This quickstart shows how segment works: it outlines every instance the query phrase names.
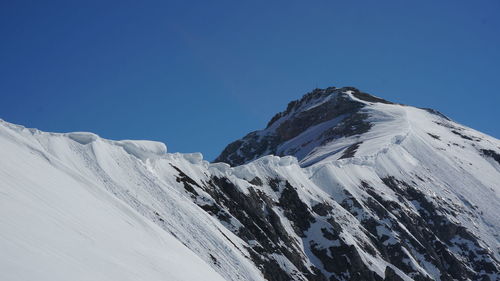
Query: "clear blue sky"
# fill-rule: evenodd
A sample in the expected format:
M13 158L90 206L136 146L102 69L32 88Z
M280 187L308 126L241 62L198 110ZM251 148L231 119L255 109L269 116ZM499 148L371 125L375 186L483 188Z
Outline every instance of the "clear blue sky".
M202 151L210 161L230 142L253 130L264 127L270 118L290 101L317 87L338 86L353 86L395 102L438 109L455 120L496 137L500 136L500 115L498 111L500 100L500 1L400 1L68 1L16 1L0 1L0 119L48 131L92 131L106 138L119 139L149 139L165 142L171 151L189 152Z

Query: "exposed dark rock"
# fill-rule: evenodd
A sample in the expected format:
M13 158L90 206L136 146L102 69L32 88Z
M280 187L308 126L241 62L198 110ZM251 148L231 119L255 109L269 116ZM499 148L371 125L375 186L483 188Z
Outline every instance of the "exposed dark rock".
M313 242L310 243L311 252L323 263L324 268L329 272L334 273L339 279L352 280L364 280L369 281L382 280L382 278L368 268L361 258L355 246L346 244L340 239L340 246L336 247L330 247L327 249L319 247L320 246Z
M170 164L179 174L179 175L176 179L177 182L182 182L184 187L186 191L190 192L193 196L197 196L199 195L194 188L194 186L200 187L198 184L198 183L188 176L177 167L171 164Z
M262 186L263 184L262 180L258 177L254 177L251 181L249 181L250 183L255 185L258 186Z
M358 200L354 198L354 196L346 190L344 190L344 192L346 196L346 198L340 202L340 205L346 210L354 216L356 217L359 215L358 211L361 211L363 207L362 206L358 201Z
M495 151L487 149L481 149L481 153L486 156L493 158L499 165L500 163L500 154L495 152Z
M269 184L269 185L273 191L278 192L280 189L280 185L281 181L279 179L273 178L268 180Z
M215 257L211 254L209 254L211 260L213 264L219 267L220 267L220 264L216 257Z
M205 211L211 214L211 215L215 215L219 220L224 221L228 223L230 222L231 216L222 209L221 208L221 207L216 204L212 205L197 205Z
M343 159L350 158L354 157L356 151L359 147L362 142L357 142L350 146L344 151L342 156L338 159Z
M396 273L391 267L387 266L385 272L385 276L384 281L403 281L405 280L398 275Z
M312 207L313 211L317 214L321 216L326 216L332 211L333 207L326 203L319 203L313 206Z
M440 140L440 137L437 135L431 133L427 133L428 135L437 140Z
M271 259L263 259L261 255L256 253L250 247L248 250L251 256L252 261L257 265L258 265L264 276L267 280L286 281L291 281L290 277L287 272L283 270L275 260Z
M252 132L245 136L242 140L238 140L228 145L214 162L223 162L228 163L234 166L240 165L264 155L269 154L273 154L273 150L269 149L275 149L279 143L279 137L274 135L264 136L259 136L256 132Z
M326 239L334 241L339 239L339 237L338 233L333 232L331 229L323 228L321 228L322 234L323 232L323 237L327 238Z
M334 127L326 130L322 133L318 139L322 139L322 145L339 138L357 135L360 135L369 131L373 125L367 121L368 115L364 113L355 113L344 119L341 123Z
M294 229L296 233L300 236L304 236L304 232L308 230L312 222L316 222L314 218L309 211L308 207L305 203L301 201L296 190L286 180L285 187L282 192L279 201L279 206L283 208L285 216L294 223Z
M305 95L299 100L295 100L289 103L285 111L276 114L269 122L266 127L267 128L269 127L282 117L291 114L291 113L299 108L300 104L303 104L311 102L313 100L325 97L335 92L338 89L335 87L330 87L324 90L318 88L313 90L313 91Z
M155 216L158 220L159 221L163 223L164 221L164 220L161 215L157 212L156 211L154 212Z
M475 140L471 137L463 134L456 130L452 130L451 132L459 136L464 139L472 141L473 141Z

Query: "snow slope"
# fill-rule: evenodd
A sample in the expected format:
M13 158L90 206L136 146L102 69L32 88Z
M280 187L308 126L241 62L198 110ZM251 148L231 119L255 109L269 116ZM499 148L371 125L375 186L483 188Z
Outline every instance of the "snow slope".
M186 239L179 241L175 234L150 218L143 216L155 204L167 204L166 208L176 210L164 215L165 222L176 223L181 232L196 231L185 235L193 239L195 235L205 235L207 225L218 225L207 216L191 217L190 204L178 196L158 196L166 191L157 186L158 197L148 201L147 187L153 186L144 174L148 171L142 160L146 157L164 157L166 152L164 144L141 141L107 141L89 133L51 134L25 128L0 121L0 179L0 280L223 280L225 279L181 242L188 243ZM140 206L142 200L147 201L149 206ZM204 243L203 239L199 239L198 245Z
M498 280L500 249L498 212L500 208L500 141L451 121L437 112L392 103L351 88L316 90L289 104L284 112L277 114L264 130L254 132L228 146L218 159L233 164L206 162L200 153L184 154L168 153L165 144L148 141L115 141L103 139L92 133L47 133L0 121L0 280L350 280Z

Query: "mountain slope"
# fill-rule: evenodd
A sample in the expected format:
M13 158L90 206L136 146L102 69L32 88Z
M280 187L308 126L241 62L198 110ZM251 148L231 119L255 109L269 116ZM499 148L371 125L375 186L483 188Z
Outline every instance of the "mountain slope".
M498 238L500 220L497 214L500 209L499 141L483 134L455 123L436 111L395 104L359 91L353 88L329 88L324 90L318 89L289 104L285 111L276 115L264 130L251 133L240 140L229 145L216 160L238 165L269 153L296 156L302 166L312 174L311 179L355 216L371 234L383 240L383 231L396 232L397 249L381 249L389 253L422 246L427 249L440 248L423 241L430 239L444 244L443 248L456 247L455 254L468 255L469 263L449 269L453 265L445 265L450 261L443 261L442 271L459 272L454 278L465 275L471 263L476 259L495 260L489 272L498 272L499 245ZM401 253L417 263L407 267L420 267L428 262L417 258L418 250L413 249L413 254ZM425 251L427 255L437 259L435 251ZM472 270L480 272L485 268L481 265ZM435 269L424 269L425 273L435 278L430 272ZM426 232L412 228L415 223ZM398 239L404 235L411 238Z
M239 166L203 161L201 154L168 154L163 144L144 141L110 141L89 133L54 134L26 128L5 122L0 122L1 190L0 248L9 250L0 253L0 279L29 280L20 273L32 268L28 261L35 260L42 279L66 279L53 265L67 265L60 257L69 257L76 262L71 272L92 270L98 277L82 275L100 280L133 279L139 275L145 279L194 280L200 275L231 280L493 280L499 279L499 249L500 141L458 124L436 112L392 103L351 88L331 88L311 92L274 117L264 130L252 133L228 146L218 159ZM177 279L167 276L181 272ZM42 224L46 220L55 224Z
M93 165L89 162L81 161L66 151L69 139L58 136L22 129L2 121L0 132L1 145L0 154L0 250L0 280L224 280L221 276L183 245L173 236L139 214L103 188L103 182L90 177L82 164ZM194 266L197 270L191 271Z
M211 259L207 249L225 248L225 242L220 236L225 231L230 238L231 233L189 201L176 189L171 187L149 171L146 159L166 156L164 144L140 141L108 141L89 133L51 134L16 126L2 121L0 134L1 142L1 217L0 226L2 251L0 276L2 280L32 280L33 276L47 280L65 280L79 278L83 280L166 280L224 280L205 263ZM245 261L239 262L232 249L221 249L220 253L231 259L226 268L235 280L242 280L241 275L259 275L251 270L245 270ZM185 246L189 243L191 249L196 248L198 255L204 254L204 262ZM69 275L78 272L80 276Z

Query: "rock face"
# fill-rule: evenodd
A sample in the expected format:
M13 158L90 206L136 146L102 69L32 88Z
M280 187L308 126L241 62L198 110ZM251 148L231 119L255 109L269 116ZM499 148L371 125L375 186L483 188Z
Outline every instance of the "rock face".
M352 88L318 89L289 104L286 110L274 116L265 129L252 133L229 145L217 159L227 163L208 163L198 154L169 154L155 148L161 145L147 145L147 152L138 156L121 142L104 140L95 135L85 138L26 129L4 122L0 123L0 156L16 151L16 160L41 163L51 175L50 182L58 182L58 173L78 179L94 194L98 190L127 208L124 213L132 213L179 240L226 280L314 281L353 280L498 280L500 268L500 219L498 215L500 208L500 141L454 122L436 111L395 104ZM26 183L22 178L13 177L14 170L0 162L0 175L8 182ZM18 189L0 192L14 198ZM6 270L0 262L0 280ZM33 203L39 197L33 190ZM28 196L29 190L21 194Z

